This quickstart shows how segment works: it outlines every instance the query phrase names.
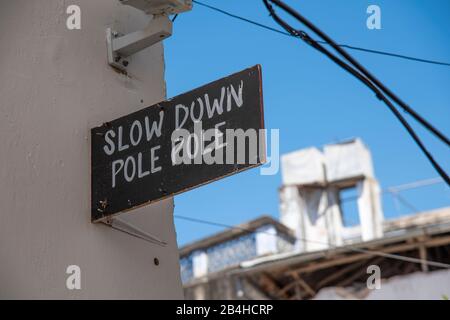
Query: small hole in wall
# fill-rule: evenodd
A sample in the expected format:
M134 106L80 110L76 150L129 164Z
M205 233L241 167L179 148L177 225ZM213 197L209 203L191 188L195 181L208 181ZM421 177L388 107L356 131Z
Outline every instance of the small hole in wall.
M154 263L157 267L160 263L158 258L154 258Z

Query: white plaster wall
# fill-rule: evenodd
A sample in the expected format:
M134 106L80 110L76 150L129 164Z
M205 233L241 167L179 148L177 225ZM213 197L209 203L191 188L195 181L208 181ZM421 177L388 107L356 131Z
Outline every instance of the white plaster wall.
M338 190L334 188L330 188L326 190L327 199L326 220L328 235L328 240L330 244L334 246L338 246L343 245L343 230L345 229L343 226L341 210L340 208Z
M328 205L327 192L321 189L300 189L294 186L284 186L280 192L280 221L288 227L294 230L298 239L295 246L295 251L303 252L326 249L330 241L328 223L328 216L333 213L333 207Z
M194 278L200 277L204 276L208 274L208 256L206 252L202 251L198 251L194 253L193 254L192 258L193 270L193 274Z
M368 178L367 179L360 181L357 185L359 196L357 201L358 205L359 217L361 224L361 235L363 241L369 241L374 239L383 237L383 230L382 226L383 222L383 215L381 203L381 190L376 180Z
M274 226L265 226L256 230L256 252L257 256L272 254L276 254L278 252L277 241L278 237L276 237L277 231Z
M0 0L0 262L0 298L63 298L145 298L149 299L182 298L177 246L173 222L173 201L169 200L134 211L125 217L141 228L168 242L168 247L160 247L103 226L90 224L90 128L165 99L163 45L157 45L137 55L129 67L131 76L127 77L112 70L106 63L105 29L110 26L125 32L144 27L149 17L132 8L120 5L117 0L13 0ZM82 31L69 31L66 27L66 6L76 4L82 8ZM69 291L66 287L66 267L72 264L80 265L82 290ZM160 262L159 267L154 264L155 256Z
M280 222L295 231L296 237L300 239L304 235L303 220L305 219L302 212L304 205L303 200L300 198L298 188L295 186L285 186L279 190L280 204ZM296 241L295 246L294 245L295 250L301 252L306 251L306 242L302 241Z
M292 152L281 157L282 167L282 179L284 185L295 185L318 184L324 184L326 181L324 168L325 158L321 151L313 147Z
M374 177L374 172L370 150L364 144L361 139L358 138L349 142L326 145L323 151L325 159L327 174L327 179L329 182L361 176L372 178Z
M350 289L336 288L331 287L322 289L314 299L319 300L363 299L366 300L396 300L400 299L413 300L443 300L445 296L450 297L450 270L441 270L428 273L419 272L403 276L397 276L387 280L382 280L381 288L370 290L365 297L360 297L356 294L352 294Z
M305 245L307 251L323 250L328 248L329 238L327 220L327 213L329 212L327 200L327 191L320 189L313 189L311 190L301 190L301 196L303 199L304 207L301 213L304 215L303 224L302 228L304 232L301 239L306 239Z
M406 276L401 276L395 277L383 283L380 290L373 290L367 298L367 299L371 300L388 299L386 300L399 299L418 299L443 300L445 296L450 297L450 270L441 270L428 273L419 272Z

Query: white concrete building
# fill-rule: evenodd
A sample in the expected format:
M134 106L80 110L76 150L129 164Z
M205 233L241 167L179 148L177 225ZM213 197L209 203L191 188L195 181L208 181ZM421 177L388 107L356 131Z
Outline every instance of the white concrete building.
M283 184L280 190L280 221L295 231L298 238L296 247L299 252L308 252L359 241L369 241L383 236L382 224L383 218L379 185L375 178L370 152L359 138L341 143L326 145L321 152L318 148L310 148L297 151L282 156L282 178ZM352 225L345 225L345 213L342 206L342 191L355 188L357 204L357 217L359 222Z
M391 219L383 219L381 204L381 192L375 177L369 150L359 139L325 146L322 151L316 148L304 149L282 156L282 186L280 190L280 222L262 217L196 242L181 249L183 283L186 297L197 299L427 299L440 300L450 296L450 208L444 208ZM367 282L372 273L368 272L369 268L379 268L378 278L379 288L369 288ZM401 186L402 191L412 187L426 186L439 181L433 180ZM264 232L262 225L276 229L272 234ZM192 259L194 252L201 253L204 260ZM349 210L347 202L352 202L355 206ZM262 251L257 248L265 247L272 250ZM195 266L203 266L199 273ZM265 237L268 242L257 240Z

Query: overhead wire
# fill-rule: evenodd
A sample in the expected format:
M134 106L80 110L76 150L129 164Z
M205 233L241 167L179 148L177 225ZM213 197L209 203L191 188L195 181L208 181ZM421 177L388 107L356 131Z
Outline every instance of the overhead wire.
M450 139L426 120L390 90L358 63L350 56L346 54L346 58L349 58L356 65L359 70L375 83L390 97L415 119L424 126L438 138L447 145L450 146ZM387 52L379 50L370 49L344 44L337 44L329 38L327 41L319 40L315 40L316 43L329 45L336 49L337 48L344 48L388 56L405 59L413 61L434 64L448 66L450 66L450 63L418 58L410 56ZM290 33L280 30L252 20L229 12L202 2L195 0L193 2L199 5L231 17L254 25L265 29L274 32L287 36L294 37L298 37ZM344 53L343 49L340 53Z
M428 59L421 58L395 53L372 49L356 46L345 44L338 44L338 46L346 48L353 50L375 54L388 56L403 59L424 63L446 66L450 66L450 62L445 62ZM233 18L256 26L285 36L292 37L292 35L287 32L280 30L258 22L229 12L211 5L201 2L197 0L192 1L201 6L228 16ZM319 43L324 44L329 44L325 41L315 40Z
M342 247L334 245L330 243L304 238L294 237L298 240L306 242L324 245L329 246L335 249L347 249L354 252L363 253L375 256L379 256L391 259L399 260L419 264L425 264L431 266L448 269L450 269L450 264L417 258L379 251L352 247ZM279 238L279 234L274 234L266 231L256 230L252 230L239 226L234 226L218 222L212 221L181 215L175 214L174 218L188 221L198 223L214 226L222 227L228 229L233 229L250 233L261 233L273 236Z
M390 90L385 86L352 57L340 48L342 47L350 49L391 56L421 62L450 66L450 63L434 61L369 49L352 46L344 44L337 44L323 32L299 14L293 14L294 10L278 0L263 0L272 16L287 32L282 31L206 4L196 0L192 2L232 17L255 25L262 28L281 34L294 37L301 39L314 48L324 54L334 62L346 70L371 89L376 95L381 100L386 104L402 124L445 182L450 186L450 180L445 172L434 159L415 132L406 120L384 94L388 95L394 101L420 123L446 144L450 146L450 140L405 103ZM406 256L359 248L347 247L346 249L357 252L363 253L415 263L444 268L450 268L450 264L420 259ZM272 7L267 1L271 1L292 15L321 37L323 41L317 41L313 39L305 32L294 29L283 20L277 16ZM238 226L232 226L222 223L185 216L179 215L174 215L175 218L193 222L205 224L248 232L256 232L251 230ZM323 47L322 44L330 45L346 60L354 66L350 66ZM337 248L340 248L331 244L313 240L298 238L296 240L319 243ZM272 233L261 231L256 231L266 233L273 236L277 236Z
M448 146L450 146L450 139L447 137L409 106L399 97L395 94L386 86L372 74L354 58L344 50L330 37L298 12L280 0L263 0L264 3L273 17L275 12L268 2L271 2L278 6L311 30L321 38L342 56L346 60L350 63L368 79L373 82L376 86L395 102L399 105L409 114ZM311 41L318 42L312 39L311 38Z
M381 89L368 78L363 73L359 72L359 68L354 68L346 63L314 40L304 31L295 29L277 15L269 1L281 6L281 8L294 15L295 10L287 6L279 0L263 0L265 5L273 19L283 28L292 35L302 40L309 45L323 54L359 80L375 93L376 97L384 102L395 116L405 128L409 134L430 162L434 168L447 184L450 187L450 178L434 158L411 126L387 97L383 93ZM425 126L428 128L432 125L425 121L429 125ZM328 36L324 39L329 39L332 41ZM425 124L422 121L421 124ZM434 130L438 132L437 129Z
M384 96L379 94L380 90L389 96L417 121L443 142L450 147L450 139L441 132L405 103L397 96L364 68L354 59L343 50L338 47L342 47L375 53L379 53L382 51L361 48L348 45L337 44L317 28L312 31L320 31L319 35L325 36L326 41L318 41L314 40L308 36L310 44L316 49L324 53L336 63L351 73L373 90L374 86L367 83L372 81L377 84L380 88L376 94L379 99L385 102L394 114L402 124L442 178L450 187L450 179L446 173L433 157L413 129L406 120ZM250 23L277 33L294 37L300 37L300 35L296 30L292 29L285 32L234 14L195 0L193 2L200 5L234 18ZM355 70L350 70L342 65L345 63L342 60L338 61L332 58L331 53L327 53L325 48L317 45L324 44L330 45L335 49L342 55L356 67L364 76L363 78L355 74ZM430 62L425 59L421 59L403 56L411 60L421 60L421 62ZM311 23L299 15L297 18L311 26ZM282 4L282 1L271 1L277 4ZM401 55L395 54L391 55L401 57ZM293 10L286 6L284 9ZM383 52L383 54L389 55L389 53ZM440 64L447 65L447 63L437 63Z

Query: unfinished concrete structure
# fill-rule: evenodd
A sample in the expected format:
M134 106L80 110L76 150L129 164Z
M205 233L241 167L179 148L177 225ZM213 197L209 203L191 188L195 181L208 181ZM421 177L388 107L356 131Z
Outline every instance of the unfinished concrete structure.
M450 270L444 266L450 264L450 207L383 222L384 238L344 245L337 248L331 248L300 253L293 250L250 258L215 271L183 279L185 297L191 299L438 299L450 296ZM366 284L370 274L367 270L373 264L381 269L381 288L377 290L368 288ZM239 231L226 231L227 241L231 241L231 234ZM440 262L442 266L431 264L427 261ZM405 259L396 259L393 255L401 256ZM211 238L202 240L205 245ZM221 246L220 240L213 245ZM203 250L209 250L207 245Z
M382 226L383 216L381 206L380 188L375 178L370 152L358 138L344 142L325 146L322 152L316 148L308 148L282 156L282 176L283 184L280 190L280 219L285 225L294 230L298 239L296 249L300 252L308 252L360 241L367 241L382 237L383 233ZM357 205L360 224L350 226L344 225L344 216L341 204L341 191L354 187L357 192Z
M413 215L384 221L381 206L381 192L375 179L370 153L359 138L345 142L325 146L322 151L316 148L305 149L282 156L283 184L280 190L281 224L273 220L257 219L197 242L182 249L182 269L185 297L193 299L440 299L450 295L450 208L417 213ZM346 225L345 198L340 194L349 188L354 188L355 213L359 218L357 223ZM219 252L223 256L231 248L232 257L240 257L231 263L225 263L213 269L205 267L210 264L207 252ZM377 290L367 288L368 266L377 265L381 271L381 289ZM269 238L264 230L271 226L276 229L265 250L256 250L255 243L259 233ZM268 250L282 238L288 245L274 250ZM202 265L201 272L186 272L195 269L194 265ZM250 249L252 254L242 255ZM202 258L197 260L197 253Z

